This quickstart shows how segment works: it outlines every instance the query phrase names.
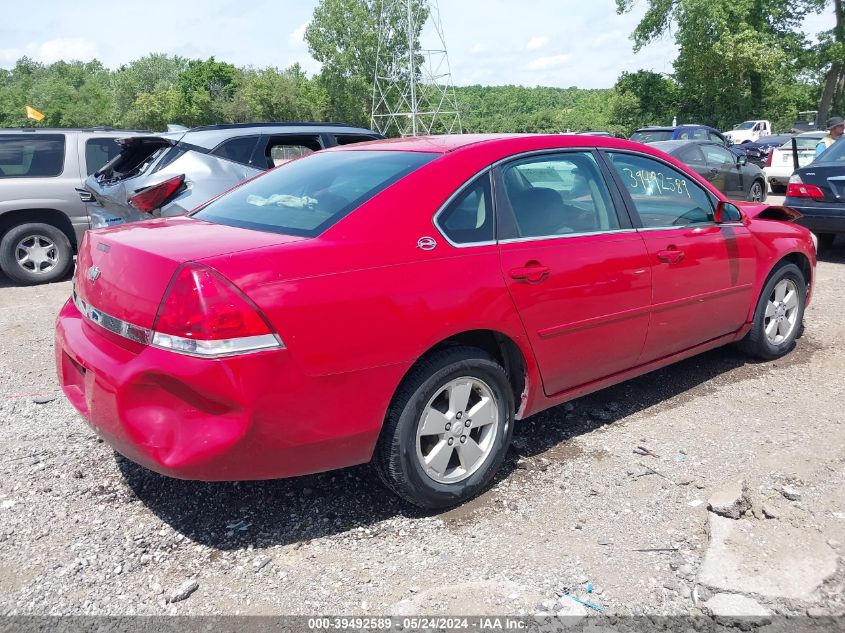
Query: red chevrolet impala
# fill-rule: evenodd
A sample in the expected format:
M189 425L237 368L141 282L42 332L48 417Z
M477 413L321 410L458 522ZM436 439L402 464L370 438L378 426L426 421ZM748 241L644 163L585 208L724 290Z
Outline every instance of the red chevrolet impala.
M287 477L373 461L388 487L415 504L433 508L457 504L482 490L503 462L515 421L576 397L716 347L737 341L748 353L770 360L791 351L800 332L816 266L812 234L791 221L797 216L791 209L728 202L722 194L668 155L633 142L583 136L478 136L466 135L382 141L324 151L271 171L213 200L186 217L156 220L88 233L80 247L73 295L58 316L55 351L59 378L66 396L106 441L130 459L168 476L205 480L242 480Z

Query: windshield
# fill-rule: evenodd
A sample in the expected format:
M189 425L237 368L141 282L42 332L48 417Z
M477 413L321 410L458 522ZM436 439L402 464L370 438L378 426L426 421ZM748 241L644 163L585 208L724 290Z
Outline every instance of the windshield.
M824 163L841 162L845 161L845 137L842 137L826 149L814 162L817 163Z
M630 140L642 143L649 143L659 141L671 140L673 134L673 130L638 130L631 135Z
M733 129L736 130L746 130L753 129L756 123L755 121L747 121L738 125Z
M316 154L293 161L235 189L198 210L193 217L215 223L244 228L309 237L318 235L381 191L439 155L431 153L388 151L336 151Z

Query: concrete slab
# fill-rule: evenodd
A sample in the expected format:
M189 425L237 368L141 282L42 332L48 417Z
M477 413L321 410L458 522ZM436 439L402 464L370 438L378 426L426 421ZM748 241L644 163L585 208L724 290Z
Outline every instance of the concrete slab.
M709 517L710 525L710 544L705 554L698 580L703 585L727 591L810 601L815 598L814 592L827 578L836 572L837 554L825 541L824 537L814 530L797 528L782 521L734 520L721 517L711 513Z

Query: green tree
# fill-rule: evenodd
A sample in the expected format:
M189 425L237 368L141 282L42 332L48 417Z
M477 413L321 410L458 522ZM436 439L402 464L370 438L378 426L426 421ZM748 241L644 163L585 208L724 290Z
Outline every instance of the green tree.
M826 0L648 0L647 11L632 35L636 51L673 28L679 52L675 65L675 76L681 90L680 117L725 127L750 117L776 118L784 114L775 111L775 107L784 107L785 93L803 99L803 90L782 90L805 82L808 43L799 26L807 11L818 11ZM617 10L621 13L632 9L635 0L617 0ZM798 109L807 108L807 102L789 103L790 116Z

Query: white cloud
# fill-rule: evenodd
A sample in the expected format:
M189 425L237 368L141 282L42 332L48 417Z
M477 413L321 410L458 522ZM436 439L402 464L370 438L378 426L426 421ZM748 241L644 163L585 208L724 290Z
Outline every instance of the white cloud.
M482 43L476 43L471 47L470 52L472 54L479 54L487 51L488 47Z
M292 43L297 44L303 44L306 30L310 23L311 22L307 21L303 23L289 34L289 39Z
M535 36L530 39L526 45L526 50L531 51L536 50L541 48L547 44L549 40L549 38L545 36Z
M528 63L527 68L529 70L547 70L568 64L571 59L571 55L565 54L561 54L557 55L537 58Z
M76 60L83 61L89 61L97 56L97 45L92 41L82 38L57 38L40 43L30 43L20 48L9 48L0 50L0 60L7 63L11 64L23 56L27 56L37 61L48 64L61 60L70 61Z

